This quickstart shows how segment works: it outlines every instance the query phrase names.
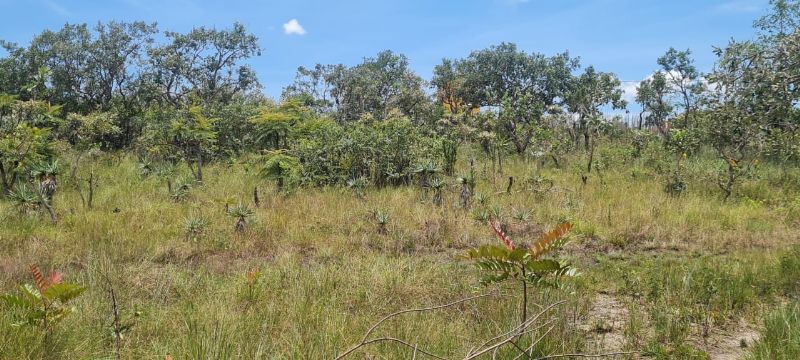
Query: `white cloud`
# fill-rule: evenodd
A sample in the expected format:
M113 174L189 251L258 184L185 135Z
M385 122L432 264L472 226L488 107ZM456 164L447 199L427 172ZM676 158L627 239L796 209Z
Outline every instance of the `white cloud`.
M748 0L730 0L717 5L715 9L720 12L747 13L757 12L757 11L761 10L762 5L762 1Z
M302 35L306 34L306 30L301 26L297 19L292 19L287 22L288 23L283 24L283 27L285 34L290 35Z
M638 81L622 81L620 87L623 92L622 96L624 100L625 100L630 104L634 103L636 96L638 87L640 82Z
M43 3L53 12L57 14L62 16L67 17L71 16L71 12L61 5L54 1L49 0L45 0Z

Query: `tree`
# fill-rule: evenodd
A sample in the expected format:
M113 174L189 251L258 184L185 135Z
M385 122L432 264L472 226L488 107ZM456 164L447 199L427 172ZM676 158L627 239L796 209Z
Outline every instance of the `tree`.
M536 53L529 54L518 50L515 44L503 43L486 49L473 52L465 59L457 61L458 78L463 79L463 83L456 90L457 97L472 107L485 106L499 108L504 121L500 124L504 134L513 144L517 152L521 154L525 152L544 113L553 105L558 104L565 95L568 87L571 71L577 67L577 60L571 58L565 53L550 57ZM436 80L439 86L453 85L447 78L440 78ZM448 66L446 59L440 67L440 76L445 75ZM446 92L452 90L440 86L439 92Z
M590 173L592 169L596 142L596 135L599 131L600 127L605 121L601 108L609 105L614 109L624 109L627 103L622 98L622 92L619 79L614 74L596 71L591 65L581 75L572 77L570 83L570 89L566 96L566 104L570 113L575 114L578 130L583 136L584 148L587 154L587 163L586 174ZM581 179L586 182L588 175L584 175Z
M51 129L57 127L59 120L54 114L59 110L40 101L16 101L10 106L11 110L0 117L0 185L4 194L7 194L14 189L18 182L26 182L32 166L42 162L49 161L53 156L51 145Z
M430 111L430 100L424 90L425 81L411 70L407 58L403 55L386 50L378 53L376 57L364 58L363 62L353 67L347 67L343 65L325 65L317 64L312 70L300 66L294 83L284 89L284 98L293 97L307 100L305 105L313 109L318 114L332 113L339 122L351 122L368 115L376 119L386 119L393 110L397 110L404 115L416 120L423 120Z
M299 98L288 98L277 107L271 106L265 106L260 109L258 115L253 116L250 120L255 125L256 140L261 149L268 148L275 149L288 148L288 138L291 128L298 122L310 117L310 111L301 102Z
M472 104L465 103L460 97L459 91L463 85L464 79L458 72L457 66L458 62L450 59L443 59L441 64L435 66L433 77L431 81L431 86L437 90L437 99L441 105L445 107L446 112L452 115L466 112L473 108Z
M700 75L695 66L691 57L691 50L679 51L671 47L665 54L657 60L662 69L666 82L666 89L668 94L678 98L677 105L673 107L683 109L683 127L692 128L697 109L699 97L703 90L703 86L700 80Z
M149 49L150 67L149 80L156 86L162 99L175 106L186 103L191 91L204 103L222 102L229 103L235 95L257 88L259 85L254 72L249 66L240 64L241 61L260 54L261 50L255 35L249 34L241 23L235 23L232 29L224 30L208 29L204 27L195 28L185 35L175 32L164 32L170 43Z
M754 21L753 26L759 31L760 39L765 42L778 42L787 36L793 34L800 26L800 3L796 0L770 0L771 12Z
M217 134L213 129L213 124L216 120L205 116L201 107L197 105L191 105L186 109L179 111L176 116L171 122L169 133L171 144L181 155L188 165L194 176L196 181L203 181L203 176L202 170L205 163L213 154L217 141Z
M642 112L647 114L644 118L646 125L656 127L664 139L668 136L667 121L673 109L667 98L669 91L669 87L666 77L662 71L656 71L651 78L643 80L637 88L636 100L642 107ZM642 124L640 122L639 130Z
M764 144L766 125L771 114L780 111L779 101L774 100L773 81L776 76L769 60L761 46L751 42L731 42L725 49L715 49L718 60L714 70L708 76L711 90L708 95L709 113L707 117L706 131L710 145L715 149L719 157L724 160L726 169L717 182L726 200L732 195L735 185L740 177L748 173L761 151Z
M344 65L328 65L316 64L313 69L309 69L302 66L298 68L295 81L284 89L282 97L289 98L308 99L306 105L313 109L317 115L326 114L336 109L332 92L333 91L335 75L344 71Z
M562 223L552 230L544 234L528 247L518 247L502 229L497 220L490 220L489 224L498 238L502 241L503 246L493 245L483 245L478 248L468 250L464 258L470 260L485 274L480 281L485 285L511 280L520 282L523 298L521 313L521 323L527 322L528 292L528 286L557 286L562 277L576 275L575 269L554 259L543 259L542 256L563 247L567 241L565 237L574 225L570 223Z
M35 283L34 285L29 284L19 285L18 288L21 295L7 294L1 295L0 299L13 314L18 316L19 320L13 323L14 326L36 326L44 332L44 342L48 347L54 327L75 310L70 302L85 292L88 288L75 284L62 282L63 274L56 272L52 272L45 276L36 265L31 265L30 270Z

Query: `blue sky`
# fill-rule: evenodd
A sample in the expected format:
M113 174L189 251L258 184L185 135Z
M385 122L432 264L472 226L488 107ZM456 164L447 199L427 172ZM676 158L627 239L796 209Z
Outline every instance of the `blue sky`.
M730 38L745 39L753 37L752 21L767 11L767 0L456 0L359 1L285 0L280 1L134 0L79 1L75 0L0 0L0 38L24 44L45 28L58 29L65 23L90 23L113 20L158 22L161 30L188 31L194 26L226 27L238 20L257 36L264 50L262 56L251 60L268 95L278 96L282 88L291 82L298 66L319 63L355 64L383 49L390 49L407 55L414 70L423 77L429 78L433 68L444 57L464 57L471 51L505 41L517 43L521 49L551 54L566 50L582 59L582 64L617 73L622 80L635 81L643 79L656 69L655 59L671 47L692 49L701 70L709 70L713 62L712 46L725 44Z

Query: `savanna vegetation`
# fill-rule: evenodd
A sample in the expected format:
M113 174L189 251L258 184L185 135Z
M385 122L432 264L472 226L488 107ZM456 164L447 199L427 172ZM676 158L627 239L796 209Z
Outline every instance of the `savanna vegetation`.
M695 67L690 50L669 49L652 63L660 69L638 85L635 110L627 119L605 115L627 107L617 75L585 64L569 53L539 54L506 42L440 63L429 81L411 71L406 56L386 50L352 67L340 64L298 68L296 79L277 100L265 96L247 60L262 53L257 39L238 23L227 29L196 28L188 33L161 31L156 24L111 22L46 30L24 45L4 42L5 54L0 60L0 324L0 359L183 359L330 358L544 359L595 356L630 359L796 359L800 354L800 110L800 2L773 0L770 14L754 22L759 38L729 43L716 49L717 63L707 74Z

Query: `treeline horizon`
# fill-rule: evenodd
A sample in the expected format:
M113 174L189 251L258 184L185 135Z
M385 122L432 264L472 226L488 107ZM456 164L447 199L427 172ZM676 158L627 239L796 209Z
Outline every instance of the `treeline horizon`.
M594 153L599 142L620 137L613 121L604 115L604 109L627 109L620 81L615 74L584 66L567 52L551 55L520 50L514 43L503 43L474 51L464 58L442 60L429 81L410 70L407 57L387 49L351 67L340 64L299 67L294 82L286 87L278 101L262 94L255 72L245 61L262 53L257 38L238 23L225 30L197 27L186 33L159 31L156 24L109 22L94 26L68 24L58 31L45 30L25 46L3 42L7 55L0 59L0 129L7 149L0 164L4 190L8 193L33 164L55 160L53 145L62 142L78 150L131 150L144 163L185 162L200 181L204 163L254 153L272 152L281 156L276 169L295 175L307 184L339 184L364 176L376 185L406 183L421 163L450 168L453 149L465 143L475 144L498 160L508 153L552 159L558 165L563 154L580 149L586 153L584 183L596 165ZM759 39L731 42L714 50L718 60L710 73L700 74L689 51L671 48L654 61L660 69L639 84L635 100L641 108L633 128L640 131L623 133L635 150L655 136L675 162L671 182L681 184L681 160L705 148L713 150L726 165L718 183L728 198L736 181L762 157L784 162L800 159L797 104L800 75L800 6L796 1L774 0L772 12L754 22ZM22 147L36 151L17 152Z

